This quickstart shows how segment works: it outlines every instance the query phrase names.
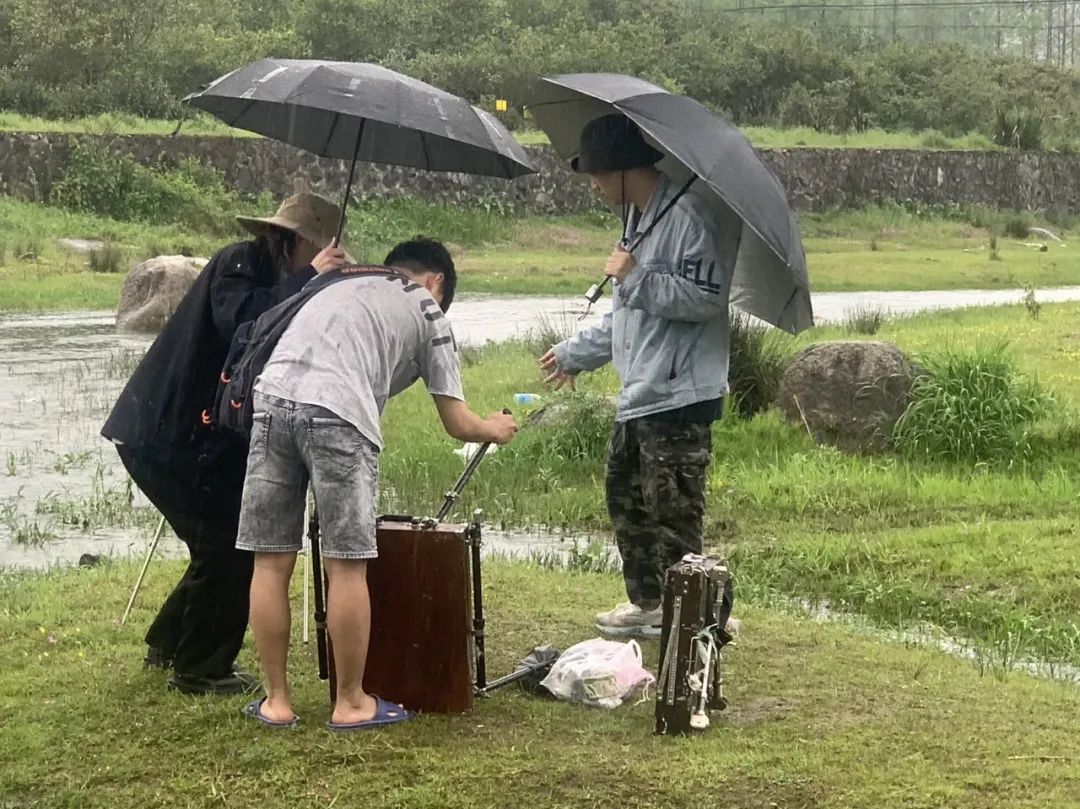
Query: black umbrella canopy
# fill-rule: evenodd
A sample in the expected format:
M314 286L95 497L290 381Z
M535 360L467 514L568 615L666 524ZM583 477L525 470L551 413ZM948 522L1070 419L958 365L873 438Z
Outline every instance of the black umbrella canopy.
M510 133L492 115L441 89L374 64L309 60L263 59L226 74L201 91L187 96L183 101L212 114L228 124L294 145L320 156L410 167L429 171L466 173L510 179L534 172L527 155Z
M688 97L671 94L657 86L637 78L615 74L579 74L545 78L529 109L558 152L566 158L576 154L582 129L591 120L618 111L638 124L648 141L666 155L658 167L680 186L693 176L700 178L691 189L711 205L719 222L730 221L733 211L744 224L734 275L731 302L774 326L796 333L813 325L813 320L805 255L795 218L781 184L737 128Z

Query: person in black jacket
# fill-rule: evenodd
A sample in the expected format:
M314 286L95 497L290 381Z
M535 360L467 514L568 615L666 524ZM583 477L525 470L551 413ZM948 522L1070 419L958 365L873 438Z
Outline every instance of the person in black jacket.
M168 686L187 693L234 694L259 687L253 675L234 669L248 621L248 596L253 564L251 555L235 548L247 453L246 445L215 432L208 416L235 329L299 291L314 275L344 266L349 259L342 248L332 245L341 209L313 194L298 194L287 199L272 218L237 217L240 223L255 235L254 240L229 245L212 257L131 376L101 432L116 445L120 458L137 486L158 509L190 551L189 567L159 612L146 635L146 665L174 670Z

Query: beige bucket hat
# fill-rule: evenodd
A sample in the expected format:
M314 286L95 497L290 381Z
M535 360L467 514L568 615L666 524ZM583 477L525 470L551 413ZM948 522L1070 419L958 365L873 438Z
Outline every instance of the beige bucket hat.
M274 216L262 218L236 216L237 221L246 229L257 236L262 235L271 225L294 232L321 249L330 245L336 235L341 212L339 207L317 195L309 193L301 193L290 196L283 201Z

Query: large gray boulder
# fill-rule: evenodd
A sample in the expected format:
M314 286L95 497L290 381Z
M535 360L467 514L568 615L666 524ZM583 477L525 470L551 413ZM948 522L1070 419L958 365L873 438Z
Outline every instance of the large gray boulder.
M907 407L911 385L916 369L894 344L876 341L866 342L842 341L813 345L797 354L782 376L778 396L779 407L789 421L807 427L816 440L833 444L848 450L881 450L889 447L893 428Z
M116 321L117 329L124 332L159 333L191 287L206 263L206 259L181 256L158 256L135 266L124 280Z

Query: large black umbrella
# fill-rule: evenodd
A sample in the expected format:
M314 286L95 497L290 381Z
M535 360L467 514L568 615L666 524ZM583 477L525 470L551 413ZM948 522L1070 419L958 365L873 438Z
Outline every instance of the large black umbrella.
M697 177L688 191L704 198L715 211L718 221L729 220L733 210L744 224L735 265L731 302L758 318L795 334L811 326L813 321L805 256L797 225L782 186L737 127L714 115L694 99L670 93L641 79L615 74L579 74L545 78L529 108L559 154L569 158L577 152L583 127L592 119L618 112L637 123L648 141L666 155L658 167L679 186Z
M498 120L459 97L389 69L373 64L311 60L262 59L225 75L183 101L212 114L228 124L294 145L320 156L352 160L346 194L346 205L357 160L443 172L456 172L512 179L534 171L524 150Z

